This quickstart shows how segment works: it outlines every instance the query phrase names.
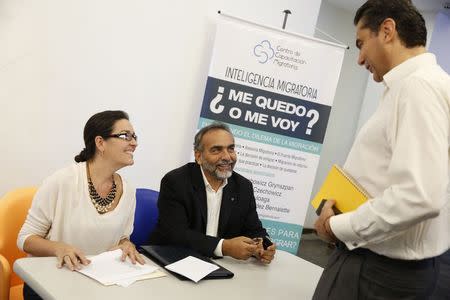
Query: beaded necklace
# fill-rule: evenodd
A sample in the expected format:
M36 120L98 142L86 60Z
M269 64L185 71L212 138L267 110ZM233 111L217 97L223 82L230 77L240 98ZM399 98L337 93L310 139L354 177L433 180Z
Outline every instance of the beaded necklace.
M88 185L91 201L96 209L98 213L102 214L108 212L115 200L116 196L116 184L114 180L114 175L112 175L112 185L111 189L106 197L104 198L101 197L96 190L94 185L91 179L88 165L86 163L87 169Z

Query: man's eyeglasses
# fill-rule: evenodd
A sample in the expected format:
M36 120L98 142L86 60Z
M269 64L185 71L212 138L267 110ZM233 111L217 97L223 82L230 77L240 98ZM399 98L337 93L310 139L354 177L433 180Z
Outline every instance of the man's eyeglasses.
M123 140L130 141L133 139L137 142L138 137L137 136L135 133L127 132L123 132L125 133L112 134L107 137L112 137L119 138Z

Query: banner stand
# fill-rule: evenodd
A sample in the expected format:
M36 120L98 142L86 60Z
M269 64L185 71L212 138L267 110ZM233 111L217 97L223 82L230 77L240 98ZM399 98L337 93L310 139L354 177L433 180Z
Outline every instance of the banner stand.
M277 244L277 248L295 254L297 252L321 152L345 50L347 46L247 21L219 12L214 47L199 120L198 129L208 125L215 121L226 123L230 128L235 138L235 149L238 160L234 170L252 181L258 214L271 239Z

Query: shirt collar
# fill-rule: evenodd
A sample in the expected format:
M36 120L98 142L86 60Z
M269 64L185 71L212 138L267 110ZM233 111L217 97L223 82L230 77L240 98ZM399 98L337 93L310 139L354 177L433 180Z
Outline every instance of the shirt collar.
M214 190L210 184L207 178L204 173L203 168L200 164L200 168L204 182L205 186L206 187L212 190ZM226 186L228 182L227 178L225 178L222 183L218 190L222 189Z
M391 87L397 82L407 77L416 70L424 66L428 65L437 64L435 55L431 53L423 53L408 59L395 67L388 72L383 76L383 82L387 88Z

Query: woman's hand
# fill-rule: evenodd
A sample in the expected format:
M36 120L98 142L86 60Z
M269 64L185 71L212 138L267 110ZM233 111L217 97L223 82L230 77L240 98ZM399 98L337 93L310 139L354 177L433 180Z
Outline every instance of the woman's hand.
M79 249L67 244L61 242L57 242L55 246L55 255L58 261L57 266L59 269L65 266L72 271L81 269L82 265L88 265L90 262L90 260L86 258L83 252Z
M111 250L121 249L122 251L121 261L125 261L127 256L129 257L133 265L137 263L135 262L139 262L141 265L145 264L145 261L141 256L136 249L134 244L132 242L125 238L126 239L122 239L119 243L118 246L112 248Z

